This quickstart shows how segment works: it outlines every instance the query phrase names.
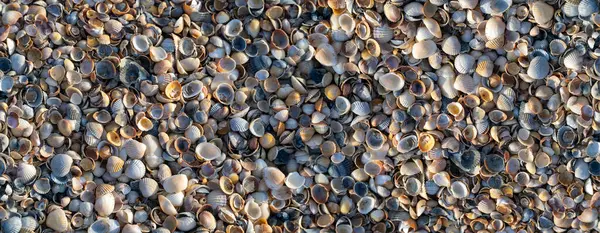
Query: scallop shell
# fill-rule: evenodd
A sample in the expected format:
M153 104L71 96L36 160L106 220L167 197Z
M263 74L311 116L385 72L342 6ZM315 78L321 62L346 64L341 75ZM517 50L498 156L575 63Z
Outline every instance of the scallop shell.
M472 77L472 76L464 74L459 74L454 81L454 88L459 91L464 93L469 94L475 93L478 89L478 85Z
M550 66L547 59L545 57L539 56L532 59L530 63L527 71L527 75L534 79L543 79L549 75L550 71Z

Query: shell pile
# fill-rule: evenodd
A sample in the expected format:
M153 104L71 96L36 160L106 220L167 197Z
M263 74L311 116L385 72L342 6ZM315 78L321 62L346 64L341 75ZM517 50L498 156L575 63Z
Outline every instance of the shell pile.
M124 233L220 232L233 233L333 232L337 233L400 232L599 232L600 197L600 9L598 0L172 0L8 0L0 2L0 232L11 233L55 232Z

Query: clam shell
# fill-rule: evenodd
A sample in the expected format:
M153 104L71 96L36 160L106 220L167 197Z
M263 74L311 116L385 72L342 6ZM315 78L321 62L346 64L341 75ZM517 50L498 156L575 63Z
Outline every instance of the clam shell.
M184 191L187 188L188 184L188 179L186 175L182 174L177 174L179 175L174 175L166 178L162 181L162 185L164 189L167 193L175 193Z
M116 233L120 232L120 228L119 223L117 220L111 219L101 218L103 219L99 219L91 224L88 229L87 233Z
M94 210L96 211L99 216L101 216L105 217L109 215L113 212L115 205L115 199L114 195L110 194L106 194L96 198L94 206Z
M160 208L164 213L168 215L173 216L177 214L177 210L176 209L169 199L162 195L159 195L158 198L158 202L160 206Z
M412 53L413 58L418 59L424 59L429 57L435 54L438 50L437 46L436 45L434 41L428 40L419 42L415 43L412 47Z
M145 197L149 197L157 193L159 187L158 186L158 182L151 178L142 178L139 183L139 189L141 194Z
M545 24L549 22L552 18L554 14L554 8L546 3L542 1L537 1L532 3L530 7L531 11L532 14L535 20L538 24Z
M65 212L61 209L55 209L55 210L49 213L46 217L46 221L45 223L47 227L56 231L57 232L64 232L68 230L69 228L69 221L66 216Z
M263 179L268 188L273 189L278 189L283 186L284 182L285 184L286 177L279 169L272 167L267 167L263 169Z
M249 122L242 118L231 118L229 122L231 130L235 132L244 132L248 130L249 128Z
M414 135L408 135L410 136L403 137L398 143L397 148L398 152L403 153L407 153L417 148L418 146L418 140L416 136Z
M51 158L50 167L52 171L52 174L57 177L63 177L69 174L73 160L69 155L65 154L57 154Z
M468 195L469 197L470 192L467 186L464 182L458 181L456 181L452 183L450 187L450 191L453 196L457 198L466 198Z
M379 77L379 82L382 86L388 90L392 91L396 91L401 90L404 86L404 78L401 76L395 73L387 73Z
M473 68L475 64L475 58L472 56L468 54L460 54L455 58L454 63L455 70L462 74L467 74L473 71Z
M600 6L599 6L597 1L589 0L581 0L581 1L578 6L578 10L580 18L581 17L588 17L592 15L594 13L598 13Z
M365 116L369 114L370 114L371 110L370 106L368 102L353 102L351 108L352 112L359 116Z
M22 227L22 222L20 217L16 216L14 216L3 221L1 225L2 232L11 233L19 233Z
M331 45L327 44L321 44L317 49L315 55L316 60L320 63L325 66L333 66L337 64L337 53L333 47Z
M472 94L476 92L478 89L478 85L472 76L464 74L459 74L454 81L453 87L457 90L464 93L468 94Z
M461 45L459 40L458 37L454 36L448 36L442 43L442 44L441 48L443 52L449 55L453 55L452 56L460 54L461 49Z
M196 154L196 156L205 160L213 160L218 158L221 157L221 150L215 145L211 143L205 142L198 144L195 150Z
M125 173L126 176L132 179L137 180L141 179L145 174L146 170L146 168L144 164L141 160L135 159L131 159L133 160L128 160L126 164Z
M503 36L506 28L506 25L500 17L491 17L487 22L485 28L485 35L489 40L494 39Z

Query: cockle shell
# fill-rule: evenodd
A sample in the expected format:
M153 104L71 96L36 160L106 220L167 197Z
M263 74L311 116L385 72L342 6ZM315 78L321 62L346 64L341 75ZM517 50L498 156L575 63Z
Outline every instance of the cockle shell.
M546 77L550 72L550 66L547 59L541 56L539 56L532 59L527 70L527 75L534 79L542 79Z
M55 209L54 211L50 212L46 218L46 223L45 221L46 226L56 231L57 232L64 232L68 230L69 228L69 222L64 211L61 209Z
M73 160L69 155L65 154L57 154L51 158L50 166L52 171L52 174L56 176L57 177L61 177L66 176L69 172L70 171Z
M415 59L424 59L429 57L436 53L438 50L437 46L433 41L429 40L425 40L425 41L418 42L413 45L412 50L412 54Z
M166 178L162 181L162 185L165 191L169 193L173 193L180 192L186 189L188 184L188 179L186 175L182 174L177 174L179 175L174 175Z

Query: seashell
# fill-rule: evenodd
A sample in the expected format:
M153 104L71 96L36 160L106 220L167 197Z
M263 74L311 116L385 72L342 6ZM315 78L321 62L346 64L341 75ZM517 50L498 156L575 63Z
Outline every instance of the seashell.
M214 94L217 100L222 103L228 105L232 104L234 100L235 92L232 86L228 84L224 83L222 83L217 87Z
M249 126L249 124L245 119L241 118L232 118L229 123L230 125L231 130L235 132L244 132L248 130Z
M312 186L310 190L311 195L314 201L319 204L322 204L326 203L329 197L329 193L325 186L321 184L317 184L313 186Z
M68 230L69 228L69 222L64 211L62 209L58 208L51 212L46 216L46 220L45 222L46 226L58 232L64 232Z
M1 225L1 228L3 232L12 233L19 233L22 228L22 222L20 217L16 216L12 217L11 217L3 221Z
M503 36L506 28L506 25L500 17L491 17L487 22L485 28L485 34L486 38L491 39L489 40L494 39ZM500 2L502 1L498 1L496 2Z
M162 195L160 195L158 196L158 200L160 207L160 208L164 213L168 215L173 216L177 214L177 211L174 206L169 199Z
M57 177L63 177L69 174L73 160L69 155L65 154L57 154L51 158L50 165L51 171L52 169L52 174Z
M359 213L363 214L367 214L370 212L375 208L376 202L375 198L368 196L364 196L366 197L363 197L358 201L356 206Z
M436 45L433 41L429 40L425 40L425 41L418 42L413 45L412 49L412 53L411 53L414 59L424 59L429 57L435 54L438 50L437 46Z
M315 55L316 60L320 63L325 66L333 66L337 64L337 53L333 47L331 45L327 44L321 44L317 49Z
M582 17L588 17L592 15L594 13L598 13L600 7L596 1L586 0L581 0L579 3L578 8L579 16Z
M437 38L442 38L442 33L439 25L438 22L433 19L429 18L424 18L423 21L423 23L430 33Z
M365 141L368 147L373 150L379 150L383 145L386 141L386 137L379 130L373 129L369 129L366 134L366 139Z
M200 225L205 228L210 230L211 231L215 229L217 225L214 217L211 213L206 211L202 211L198 216L197 218Z
M132 48L136 50L138 52L143 53L149 50L150 46L151 46L150 41L148 37L144 35L136 35L131 39L132 47Z
M416 136L414 135L410 135L405 137L404 137L398 142L397 151L401 153L407 153L417 148L418 146L418 140Z
M535 20L538 24L545 24L549 22L552 18L554 14L554 8L546 3L541 1L537 1L532 3L530 7L531 11L532 14Z
M285 181L285 185L291 189L297 189L303 186L305 182L305 177L304 177L297 172L293 172L288 174Z
M94 210L96 211L99 216L106 216L110 215L113 211L115 206L115 199L114 195L110 194L106 194L96 198L94 206Z
M147 148L145 144L132 139L131 139L129 140L128 140L123 143L123 147L129 158L134 159L141 159L145 154Z
M130 178L134 180L138 180L142 178L145 174L146 170L144 163L140 160L137 159L127 160L125 171L125 175Z
M442 43L442 44L441 48L443 52L449 55L453 55L452 56L460 54L461 49L461 45L459 39L455 36L448 36Z
M99 219L91 224L88 229L88 233L98 233L102 232L111 233L118 233L120 230L120 226L118 221L113 219L109 219L104 218L100 219Z
M268 188L273 189L278 189L284 185L286 177L279 169L272 167L267 167L263 169L263 178Z
M164 190L168 193L175 193L183 191L187 188L188 183L188 179L186 175L180 174L176 175L175 175L165 178L162 182L162 183Z
M365 102L354 102L353 104L352 102L351 108L352 112L359 116L364 116L370 114L371 110L369 103Z
M244 27L243 28L243 24L241 21L237 19L234 19L230 21L224 26L224 32L223 30L224 35L230 37L234 37L240 34L242 31Z
M420 193L422 187L422 183L418 179L414 177L411 177L407 179L404 184L407 194L411 196L415 196Z
M387 73L379 77L379 83L386 89L392 91L396 91L401 90L404 86L404 78L399 75L395 73Z
M450 189L451 194L456 198L464 198L468 197L470 193L468 188L466 184L464 182L458 181L456 181L451 184Z
M462 74L467 74L473 71L473 68L475 64L475 58L472 56L468 54L460 54L455 58L454 63L455 70Z
M141 194L145 197L149 197L157 193L158 189L158 184L154 179L148 178L142 178L139 183L139 189Z
M456 78L453 85L455 89L461 92L468 94L474 93L478 90L478 86L474 79L469 75L463 74L459 74Z
M458 2L459 6L463 9L473 9L477 6L478 2L478 0L459 0Z
M22 162L18 164L17 169L18 167L17 173L17 177L22 180L24 184L27 184L33 181L37 176L38 171L37 171L36 167L30 164L24 163L26 162Z
M218 147L211 143L205 142L198 144L195 150L196 154L196 155L199 159L208 160L208 161L217 159L217 158L221 157L221 151Z

